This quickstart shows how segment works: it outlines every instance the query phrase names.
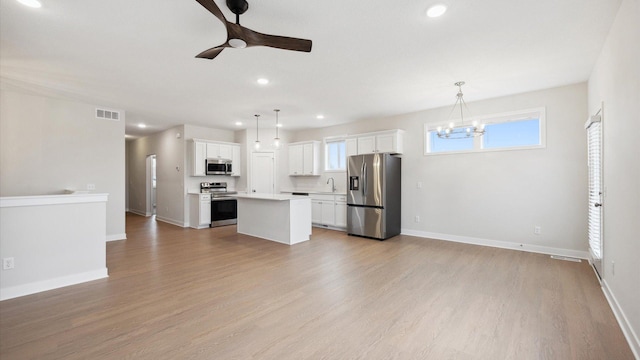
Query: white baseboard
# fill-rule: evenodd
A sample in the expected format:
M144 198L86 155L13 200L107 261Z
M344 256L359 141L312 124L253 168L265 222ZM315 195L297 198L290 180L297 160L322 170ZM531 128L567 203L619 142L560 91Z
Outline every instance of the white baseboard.
M134 209L130 209L129 212L130 212L137 215L144 216L146 217L147 216L145 212Z
M157 221L161 221L167 223L181 227L186 227L188 227L188 223L186 226L185 225L184 223L174 219L165 218L160 216L156 215L156 219Z
M496 240L446 234L419 231L408 229L402 229L401 232L403 235L407 235L433 239L485 246L530 252L578 258L583 259L588 259L588 252L575 250L525 244L508 242Z
M107 235L106 237L106 241L109 242L109 241L126 240L127 238L126 233L121 233L123 234L115 234Z
M602 280L602 290L625 336L636 359L640 359L640 340L629 322L624 312L620 306L615 296L607 284L606 280Z
M6 288L0 288L0 300L5 300L59 288L95 280L109 277L108 276L108 271L106 267L102 269L65 276L47 280L40 281Z

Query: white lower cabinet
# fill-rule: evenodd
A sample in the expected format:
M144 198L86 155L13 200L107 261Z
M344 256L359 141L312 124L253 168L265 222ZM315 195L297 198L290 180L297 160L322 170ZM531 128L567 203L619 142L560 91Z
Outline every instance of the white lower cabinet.
M346 196L335 196L335 207L334 205L335 211L334 215L335 221L335 227L340 228L347 228L346 216L347 218L347 211Z
M189 212L189 227L198 229L208 228L211 222L211 199L210 194L189 194L190 207Z
M312 202L312 222L314 226L322 227L341 228L346 228L346 196L342 195L316 194L311 194Z

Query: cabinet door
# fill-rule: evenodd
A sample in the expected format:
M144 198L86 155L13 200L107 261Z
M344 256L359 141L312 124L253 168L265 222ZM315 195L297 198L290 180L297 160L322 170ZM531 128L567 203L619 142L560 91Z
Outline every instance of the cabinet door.
M303 164L304 158L302 145L289 145L289 175L303 175Z
M205 162L206 156L206 143L200 142L194 142L193 147L192 173L192 176L206 176Z
M211 143L207 143L206 146L206 157L209 158L219 158L220 152L220 146L219 144Z
M347 207L346 202L336 202L335 205L335 226L338 227L342 228L346 228L346 219Z
M335 224L335 206L333 201L323 201L321 210L322 212L322 223L323 225L327 225L334 226Z
M219 158L224 159L232 159L232 147L231 145L221 144L219 146Z
M303 159L302 163L303 169L303 175L314 175L314 168L315 164L314 157L314 149L313 144L309 143L311 144L306 144L302 145L303 149Z
M346 155L347 157L358 154L358 149L357 138L349 138L345 140L346 150Z
M241 176L242 161L241 160L241 149L239 145L233 145L232 148L232 157L231 155L232 163L232 176Z
M396 153L396 136L395 132L390 134L382 134L376 136L376 152L383 152Z
M199 218L200 225L206 225L211 223L211 202L209 201L200 201L200 205Z
M322 201L311 200L312 212L312 223L319 224L323 223L322 222Z
M358 154L364 154L373 153L376 151L375 142L375 136L365 136L361 137L357 137L357 150Z

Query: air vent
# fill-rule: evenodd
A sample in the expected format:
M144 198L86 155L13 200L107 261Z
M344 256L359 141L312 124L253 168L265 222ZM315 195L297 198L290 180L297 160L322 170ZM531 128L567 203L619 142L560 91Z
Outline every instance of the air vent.
M109 120L118 121L119 121L120 117L120 116L119 112L111 110L96 108L96 118Z

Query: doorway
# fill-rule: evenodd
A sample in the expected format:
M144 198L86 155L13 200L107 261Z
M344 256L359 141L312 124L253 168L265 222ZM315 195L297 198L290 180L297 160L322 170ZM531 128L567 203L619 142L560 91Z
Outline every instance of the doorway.
M251 192L256 193L273 194L275 191L275 154L272 150L268 152L253 152L251 160Z
M156 184L156 166L157 160L155 154L147 155L146 162L146 216L151 216L156 215L156 210L157 206L156 201Z
M603 259L603 198L603 150L602 144L603 140L602 133L602 114L600 109L594 116L590 116L585 125L587 131L588 159L588 227L589 249L590 260L598 276L602 279L603 273L602 261Z

